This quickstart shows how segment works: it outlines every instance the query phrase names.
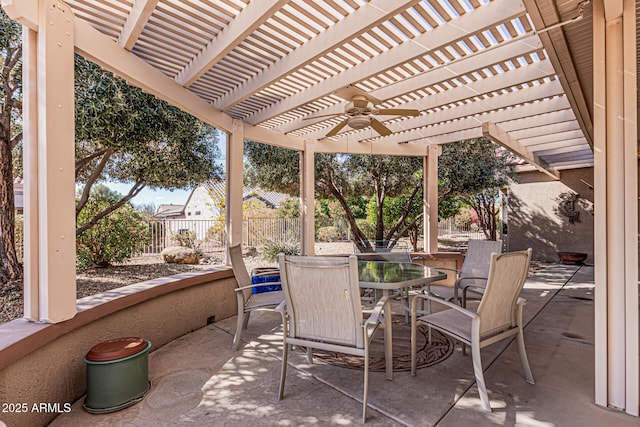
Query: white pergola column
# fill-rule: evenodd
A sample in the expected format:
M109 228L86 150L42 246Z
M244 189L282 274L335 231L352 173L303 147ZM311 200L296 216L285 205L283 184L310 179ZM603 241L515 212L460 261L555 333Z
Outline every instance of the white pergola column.
M424 247L424 252L434 254L438 252L438 157L441 152L441 148L437 145L428 145L427 154L423 159L423 206L424 218L423 225Z
M301 178L300 189L300 195L301 213L300 217L301 223L301 254L310 256L315 254L315 161L315 141L311 140L306 140L304 146L304 151L300 151L300 174Z
M594 235L595 277L595 395L597 404L620 409L637 416L639 412L639 379L638 270L638 172L637 164L636 43L635 2L596 0L593 5L594 83L594 134L595 230Z
M24 138L25 156L24 160L25 192L25 286L24 311L25 317L34 321L56 323L72 318L76 312L75 177L74 140L74 27L72 12L64 3L44 0L39 3L39 19L37 32L24 27L23 88L25 131Z
M243 215L243 163L244 141L244 123L240 120L234 119L232 125L232 132L227 134L226 149L226 173L225 216L227 239L227 248L242 243ZM229 257L227 257L227 264L230 263Z

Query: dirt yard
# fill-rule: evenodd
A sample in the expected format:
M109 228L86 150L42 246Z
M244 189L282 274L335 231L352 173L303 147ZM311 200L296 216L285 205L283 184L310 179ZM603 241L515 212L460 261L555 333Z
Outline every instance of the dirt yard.
M195 270L204 270L223 264L222 252L209 254L201 260L201 264L195 265L165 264L159 256L149 256L133 259L129 262L104 268L90 268L77 272L77 297L80 298L138 282ZM22 282L18 281L0 287L0 323L4 323L22 316L23 311ZM316 243L316 255L346 254L353 252L353 245L349 242L338 242L334 243ZM464 251L465 247L455 239L440 242L444 251L459 250ZM258 257L247 257L245 261L249 270L255 267L274 265L267 262ZM544 267L545 263L532 262L532 273Z

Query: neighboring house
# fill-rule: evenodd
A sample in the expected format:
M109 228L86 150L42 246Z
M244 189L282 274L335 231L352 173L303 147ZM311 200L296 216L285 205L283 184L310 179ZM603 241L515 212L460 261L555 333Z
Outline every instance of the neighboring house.
M215 181L211 180L201 184L194 188L185 204L185 218L192 220L218 220L224 211L225 181Z
M184 212L186 219L200 219L215 220L220 218L224 213L224 203L226 182L217 180L211 180L197 186L190 195L186 203ZM259 188L244 188L243 195L243 200L247 201L252 200L264 202L267 207L272 209L276 209L285 201L293 197L283 193L265 191Z
M158 208L155 214L154 213L154 218L161 219L185 219L184 208L185 210L185 205L169 204L160 204Z
M283 203L287 200L292 198L292 196L283 193L273 192L269 192L258 189L252 189L245 193L242 200L249 201L260 201L265 203L267 207L272 209L276 209Z

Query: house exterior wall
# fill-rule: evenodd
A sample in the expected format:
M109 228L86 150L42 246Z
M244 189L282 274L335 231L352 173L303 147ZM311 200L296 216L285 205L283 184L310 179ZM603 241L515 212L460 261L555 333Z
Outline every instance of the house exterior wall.
M219 219L221 213L216 205L217 201L213 200L208 190L205 186L199 185L201 186L196 187L190 197L185 207L185 217L189 220L214 220Z
M593 183L593 167L561 171L561 181L556 181L539 172L528 172L519 174L517 183L509 186L507 206L507 235L503 237L506 241L508 251L522 250L531 247L533 251L532 259L543 261L558 261L557 251L563 251L587 253L586 263L593 263L594 242ZM572 204L571 194L579 194Z

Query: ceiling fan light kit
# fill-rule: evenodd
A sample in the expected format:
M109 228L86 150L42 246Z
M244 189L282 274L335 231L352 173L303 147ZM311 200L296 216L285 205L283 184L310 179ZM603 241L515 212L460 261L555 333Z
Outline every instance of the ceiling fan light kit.
M366 116L355 116L348 119L348 125L353 129L359 130L367 127L371 125L371 121L370 117Z

